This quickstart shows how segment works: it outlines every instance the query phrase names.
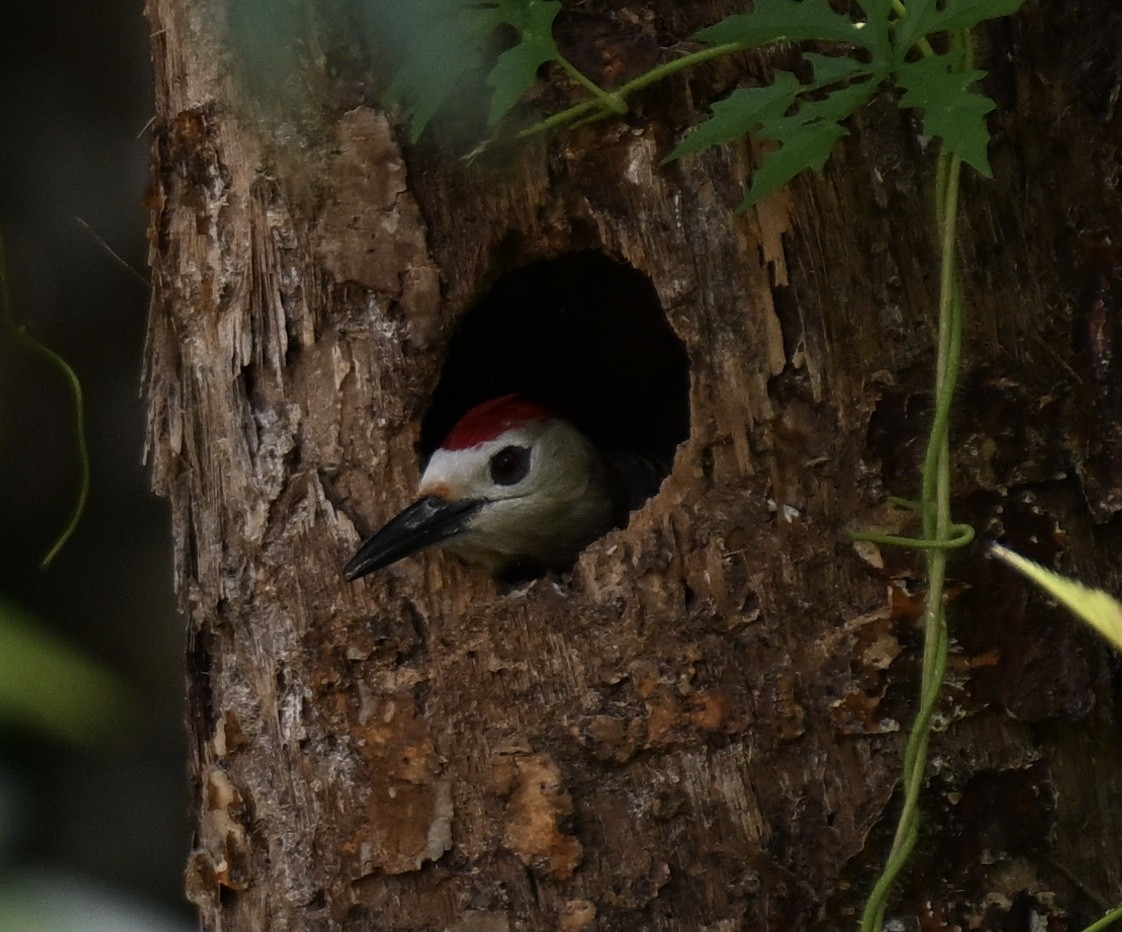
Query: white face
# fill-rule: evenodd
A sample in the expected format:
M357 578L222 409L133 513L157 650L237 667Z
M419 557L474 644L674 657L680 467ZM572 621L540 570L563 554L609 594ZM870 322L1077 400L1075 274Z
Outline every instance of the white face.
M458 450L438 449L431 458L421 479L419 490L420 495L432 495L451 500L467 498L484 498L490 500L515 498L530 494L536 473L540 467L541 452L538 441L546 424L539 422L524 427L510 430L496 438L466 449ZM497 454L511 447L529 451L530 466L522 480L509 484L496 483L492 475L492 461Z
M437 450L424 471L419 489L421 496L434 495L449 500L477 499L484 503L468 520L465 530L443 545L471 561L499 567L516 559L529 560L550 567L568 564L584 546L611 526L614 509L605 468L598 454L584 436L563 420L531 422L466 450Z

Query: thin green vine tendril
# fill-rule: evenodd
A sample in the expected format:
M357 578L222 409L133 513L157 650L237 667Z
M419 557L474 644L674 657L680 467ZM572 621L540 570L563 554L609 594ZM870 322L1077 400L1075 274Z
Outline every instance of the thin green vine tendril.
M78 497L66 527L39 563L40 570L47 570L75 532L86 508L91 485L91 468L85 428L84 395L79 378L71 366L60 355L29 337L25 337L40 353L61 371L68 381L74 402L74 423L80 473Z
M949 544L964 546L974 535L952 521L950 512L951 478L949 435L950 410L961 362L962 304L956 265L955 240L961 160L943 148L937 162L935 215L941 254L940 297L935 389L936 405L924 462L920 511L928 574L928 589L923 618L924 644L920 690L920 709L905 748L903 775L904 801L887 862L868 899L861 923L862 932L879 932L883 927L889 892L915 846L919 829L919 796L923 785L932 721L946 669L948 644L944 597ZM957 31L952 40L964 51L964 65L968 65L970 42L965 30Z
M75 532L83 514L88 500L91 483L91 469L85 428L84 397L80 381L73 369L61 356L29 335L25 326L17 324L12 303L3 236L0 230L0 314L4 327L24 346L42 356L62 373L68 381L75 407L75 429L80 471L79 493L69 523L40 562L39 566L42 571L47 569Z
M953 523L950 527L950 536L942 540L935 540L870 532L855 532L850 535L852 539L878 544L924 550L951 550L963 548L973 541L975 534L973 527L967 524Z

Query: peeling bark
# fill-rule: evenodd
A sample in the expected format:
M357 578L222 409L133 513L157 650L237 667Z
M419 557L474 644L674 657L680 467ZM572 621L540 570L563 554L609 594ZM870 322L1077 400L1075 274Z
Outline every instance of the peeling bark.
M158 87L151 234L154 287L145 377L154 486L172 503L176 581L189 626L189 720L197 833L187 884L207 929L696 930L849 928L891 841L902 740L916 707L922 560L849 542L848 529L905 526L885 497L914 494L929 413L936 267L929 217L931 162L908 118L886 99L856 121L823 177L805 178L745 216L732 213L757 152L734 146L661 169L658 162L709 101L791 53L720 63L643 97L628 120L593 125L467 164L434 142L412 146L360 80L363 64L308 10L291 81L307 96L265 101L232 63L227 0L148 0ZM996 101L995 181L966 180L962 224L969 346L953 429L957 518L1043 562L1119 591L1120 430L1119 303L1118 94L1122 15L1106 0L1058 8L1035 4L989 30L979 51ZM483 573L430 553L349 586L338 570L362 538L406 503L418 478L422 423L458 322L504 275L529 263L593 249L646 275L690 358L689 433L660 492L620 530L590 545L571 573L507 592ZM933 746L922 843L892 909L928 928L1080 927L1122 893L1118 662L1066 617L975 548L951 564L951 674ZM565 14L561 33L585 67L631 77L660 50L736 6L718 2L633 8L599 2Z

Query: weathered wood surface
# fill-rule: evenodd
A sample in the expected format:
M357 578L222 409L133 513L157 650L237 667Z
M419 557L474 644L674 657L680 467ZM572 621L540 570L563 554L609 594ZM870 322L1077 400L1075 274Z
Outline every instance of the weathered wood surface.
M928 222L930 159L910 119L884 100L856 123L823 177L807 178L748 215L733 214L753 153L737 146L661 170L657 163L709 100L765 66L759 58L715 67L641 98L633 117L547 138L467 166L433 142L411 148L307 16L294 105L248 92L224 29L231 11L222 1L149 0L157 83L152 226L153 296L147 375L154 484L172 503L177 583L189 624L191 763L198 831L186 878L206 929L847 929L887 849L902 737L914 711L921 574L912 556L852 546L847 529L901 524L884 496L914 494L930 400L936 267ZM1122 17L1108 0L1073 5L1035 4L989 31L978 52L992 73L995 181L967 180L962 201L969 346L954 430L958 519L1080 577L1119 588L1119 257L1104 243L1119 231L1118 91ZM631 522L587 549L571 575L505 593L484 574L431 554L348 586L338 570L362 537L407 502L417 477L420 428L457 321L501 275L532 261L592 248L648 275L690 359L690 433L661 492ZM974 549L952 564L952 671L933 751L922 845L892 911L931 928L1029 928L1032 914L1083 923L1122 893L1117 665L1102 647ZM588 4L563 20L564 42L580 63L629 75L733 3L617 7Z

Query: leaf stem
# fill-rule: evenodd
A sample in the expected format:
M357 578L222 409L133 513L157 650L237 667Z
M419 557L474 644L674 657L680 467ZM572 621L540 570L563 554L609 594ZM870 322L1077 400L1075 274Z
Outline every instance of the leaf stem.
M578 78L579 72L566 63L563 58L558 60L575 79L594 94L594 99L585 101L549 117L519 132L515 138L524 139L581 119L598 118L602 115L627 113L626 99L629 95L678 72L707 61L745 50L743 43L726 43L695 52L658 66L621 86L613 92L605 92L582 75ZM585 81L597 88L594 92Z
M583 73L565 57L558 52L556 60L572 79L591 93L606 112L618 115L624 115L628 109L626 102L619 96L618 92L607 92Z
M921 38L915 46L925 58L930 58L935 56L934 50L926 38ZM906 7L902 0L892 0L892 8L898 17L902 18L908 15Z
M1119 906L1082 931L1085 932L1100 932L1122 919L1122 906Z

